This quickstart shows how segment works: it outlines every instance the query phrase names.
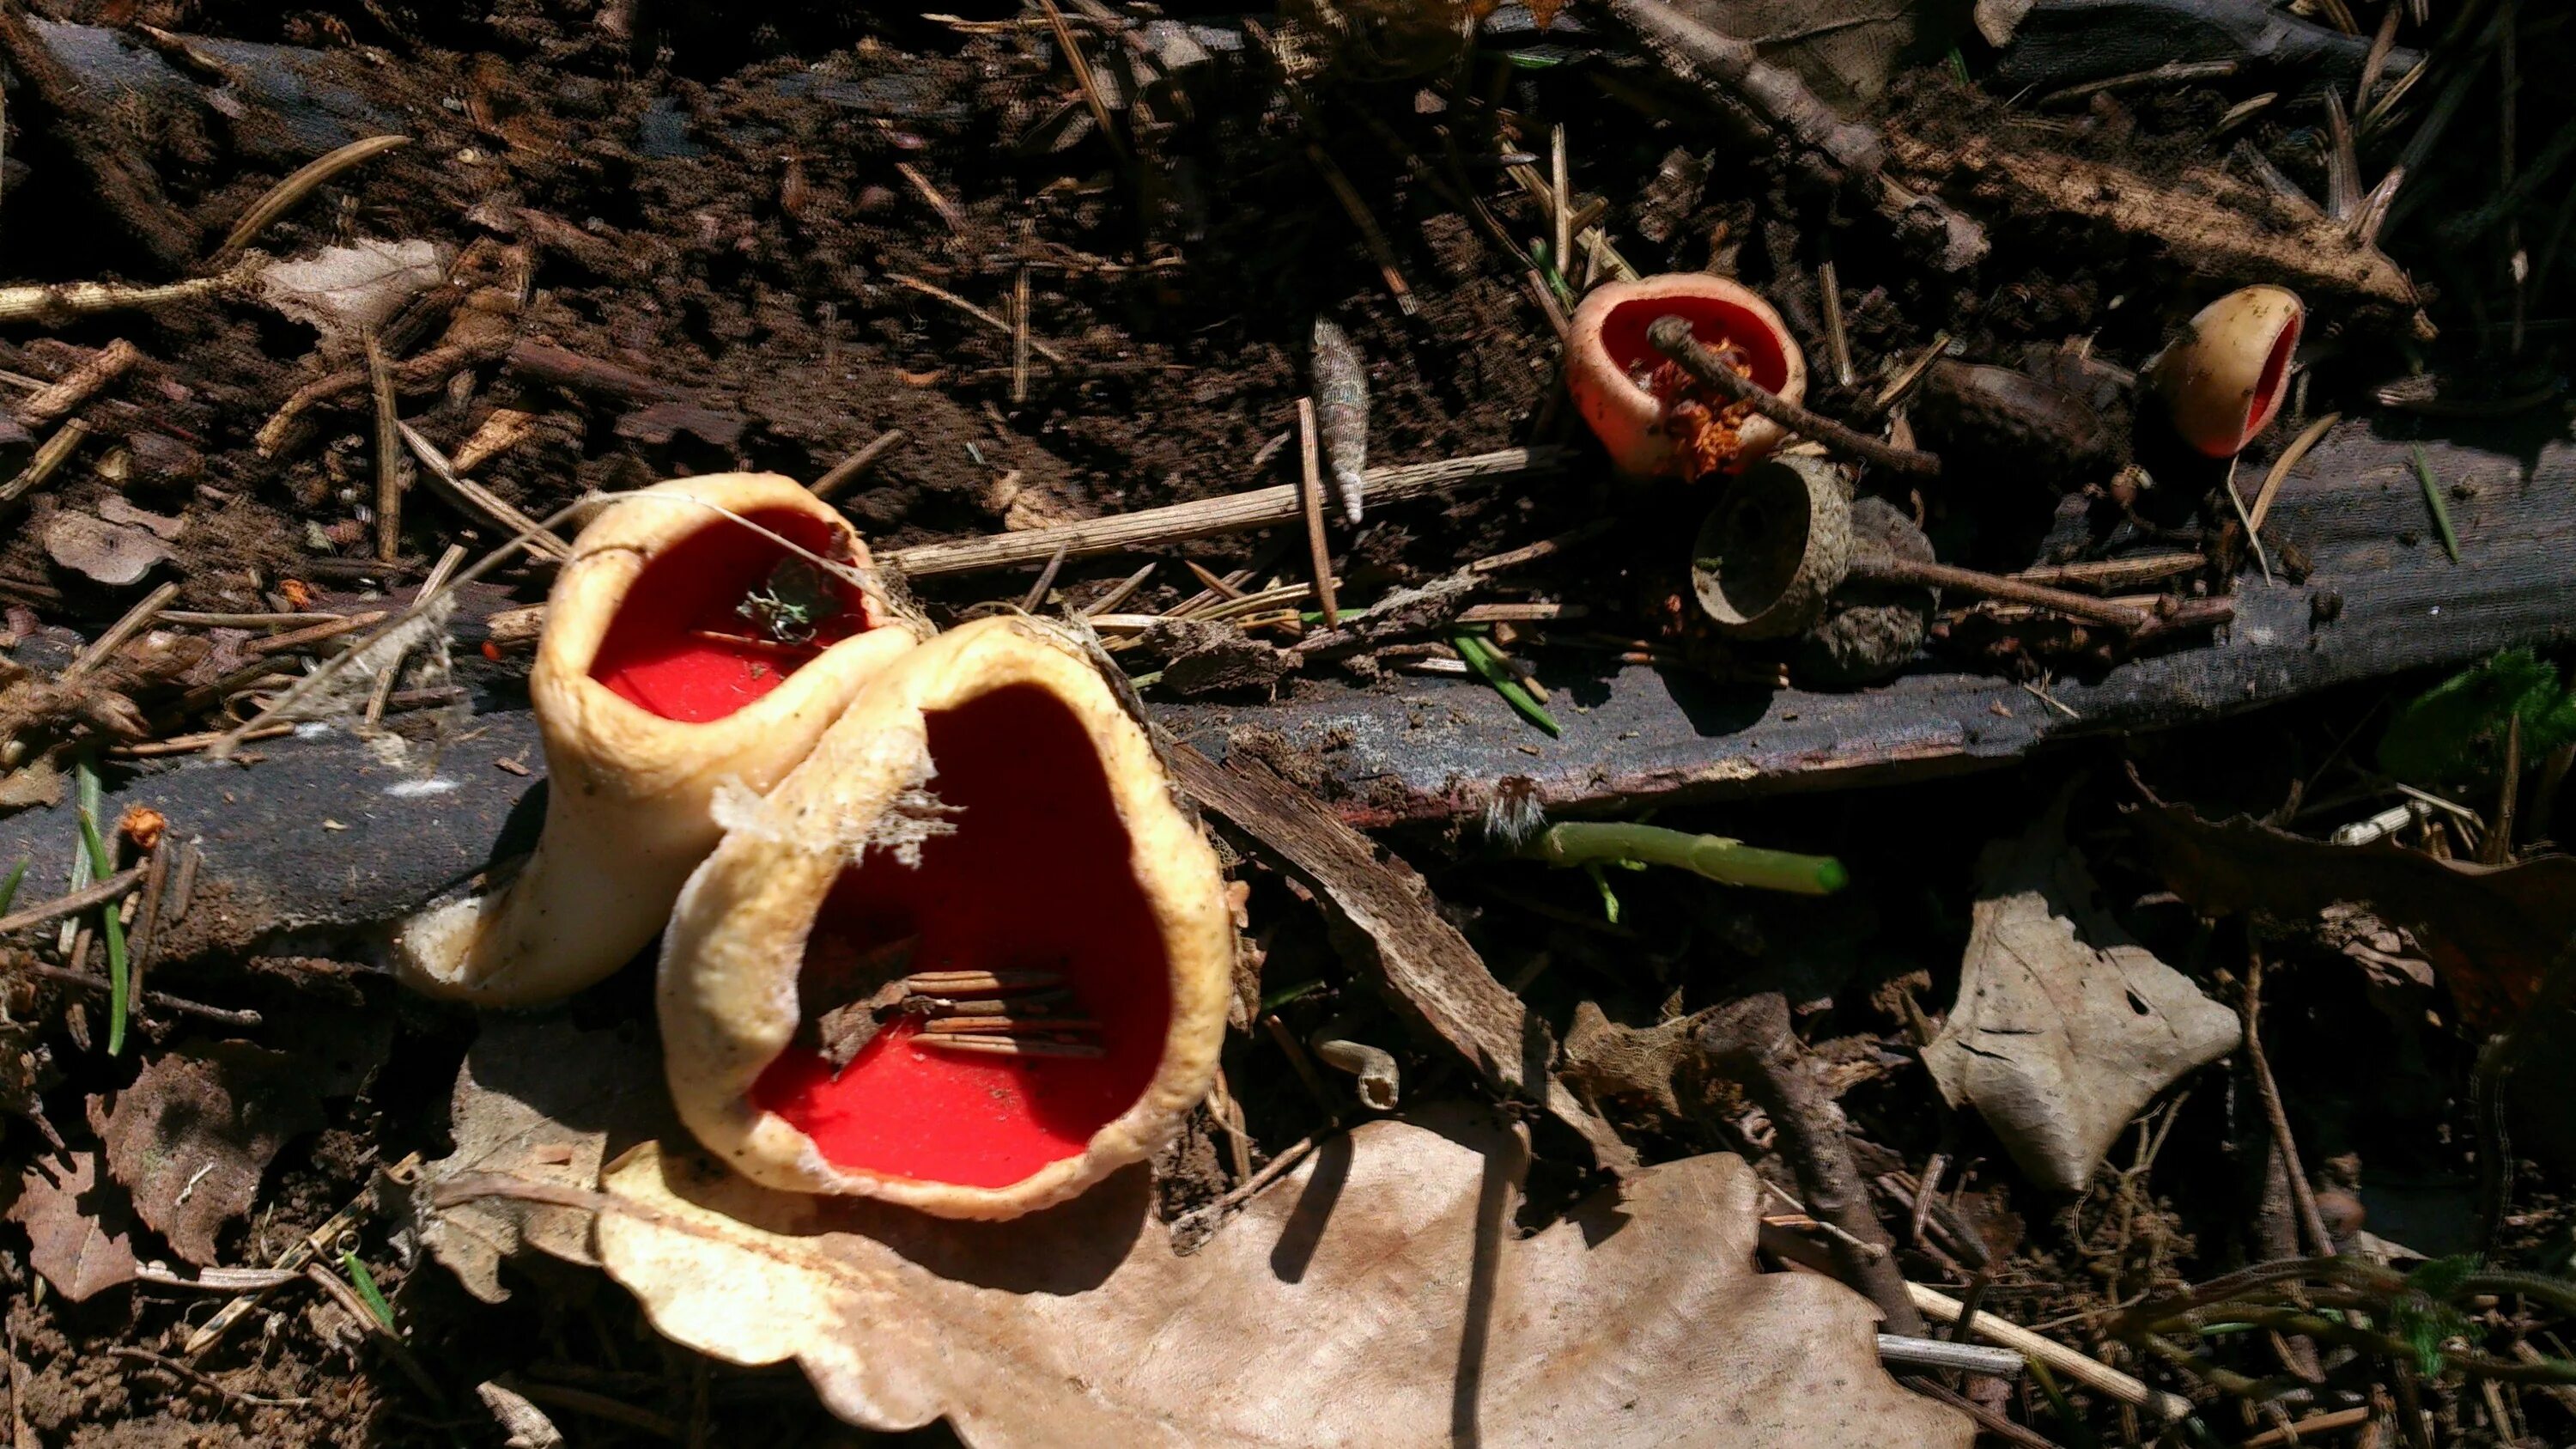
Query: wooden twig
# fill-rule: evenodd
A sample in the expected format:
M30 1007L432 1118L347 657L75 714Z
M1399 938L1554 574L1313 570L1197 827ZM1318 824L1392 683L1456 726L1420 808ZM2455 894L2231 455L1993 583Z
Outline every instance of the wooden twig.
M299 435L298 428L304 413L370 388L373 378L367 367L332 372L300 388L265 422L255 436L255 445L262 456L273 456ZM418 391L442 385L456 372L510 355L514 348L508 338L487 338L438 346L393 366L394 383L399 390Z
M216 262L227 260L316 190L346 170L410 143L407 136L389 134L360 139L342 146L318 158L289 175L253 204L231 231L215 255Z
M1474 561L1467 566L1476 573L1499 572L1542 560L1605 536L1617 526L1616 519L1601 518L1545 540Z
M229 273L152 286L83 282L0 287L0 323L34 323L48 327L65 327L84 318L120 310L144 311L196 297L214 294L237 286L241 278Z
M44 426L72 412L139 362L143 353L125 338L115 338L87 358L58 381L18 403L16 411L20 420L31 428Z
M1981 1311L1970 1321L1969 1334L2014 1350L2108 1397L2174 1421L2188 1417L2193 1411L2189 1400L2180 1395L2155 1389L2138 1379L2018 1325ZM1924 1317L1945 1325L1959 1322L1964 1315L1962 1303L1928 1284L1908 1283L1908 1297Z
M1081 613L1087 618L1110 613L1127 600L1149 579L1159 565L1155 563L1148 563L1117 583L1106 593L1082 609Z
M57 679L57 684L67 684L82 678L152 623L178 595L181 587L173 581L158 586L74 658Z
M2335 1257L2338 1252L2323 1220L2292 1135L2286 1112L2259 1036L2260 995L2265 965L2259 944L2250 941L2242 1010L2248 1063L2279 1154L2285 1165L2291 1195L2302 1225L2319 1257Z
M1068 549L1061 546L1048 561L1022 600L1020 609L1025 613L1034 612L1041 607L1066 561Z
M815 497L828 501L836 497L862 476L883 456L908 438L906 430L897 426L887 430L835 465L810 485Z
M1553 126L1551 136L1551 179L1554 195L1551 216L1553 226L1551 259L1562 276L1570 266L1573 234L1571 189L1565 127L1560 123Z
M403 486L397 402L390 364L378 338L371 331L364 340L375 415L376 508L375 527L376 557L384 562L398 558Z
M2092 596L2072 593L1966 568L1875 554L1854 557L1848 578L1962 591L2060 612L2076 618L2133 631L2143 631L2158 621L2151 612Z
M2198 570L2208 564L2205 556L2197 552L2176 551L2135 557L2042 566L2018 571L2005 577L2015 581L2047 587L2074 585L2107 590L2132 589Z
M1097 127L1114 154L1124 164L1130 155L1125 139L1117 129L1114 116L1084 54L1072 35L1063 15L1053 0L1039 0L1043 12L1053 31L1054 37L1070 68Z
M1966 1397L1931 1379L1918 1376L1908 1376L1898 1380L1907 1388L1948 1406L1969 1417L1990 1434L2022 1449L2061 1449L2055 1442Z
M1310 142L1305 148L1309 158L1361 235L1399 309L1407 316L1416 315L1420 306L1397 264L1396 255L1367 204L1332 157L1321 146Z
M968 230L968 218L956 204L937 189L919 169L907 162L897 162L895 170L923 196L953 232L962 235Z
M1865 435L1780 397L1724 364L1694 337L1689 321L1677 316L1665 316L1649 324L1648 340L1655 349L1690 373L1695 380L1751 407L1756 412L1792 432L1890 470L1917 475L1937 475L1942 464L1936 455L1899 447Z
M1327 629L1338 626L1338 610L1332 584L1329 543L1325 528L1319 442L1313 398L1301 396L1297 402L1301 465L1300 486L1314 592Z
M1877 1304L1889 1331L1909 1337L1925 1337L1923 1318L1909 1298L1886 1234L1851 1156L1849 1145L1807 1058L1791 1030L1786 996L1776 990L1744 998L1708 1013L1692 1040L1712 1070L1737 1080L1770 1117L1778 1150L1794 1172L1808 1213L1842 1231L1831 1240L1842 1278Z
M118 900L137 886L145 873L142 868L133 868L52 900L0 917L0 937L50 924L107 902Z
M363 717L364 728L372 730L380 725L406 662L409 650L397 650L385 663L374 683ZM462 544L450 544L423 583L418 593L421 598L433 597L440 592L464 561L467 551Z
M1016 336L1016 330L1010 321L954 293L917 278L900 273L888 272L883 275L889 281L942 302L967 314L1006 336ZM1028 340L1028 348L1060 368L1073 366L1065 354L1051 345L1032 336Z
M39 447L19 474L0 486L0 507L13 503L49 479L86 438L90 428L84 420L76 418L67 421Z
M271 636L247 645L244 651L246 655L256 658L289 652L310 644L322 642L382 621L386 616L385 611L375 610L332 618L322 623Z
M526 514L474 480L461 476L454 466L427 439L408 423L396 422L399 437L426 470L433 486L453 501L509 532L531 534L533 550L554 562L567 562L573 557L571 547L552 532L542 528Z
M140 992L136 998L155 1011L187 1016L236 1029L252 1029L263 1025L263 1017L256 1011L221 1008L155 991ZM22 956L0 956L0 970L97 993L109 993L113 988L109 978L91 972L49 965Z
M1019 268L1015 279L1012 318L1014 330L1013 335L1011 399L1015 407L1027 403L1029 389L1030 357L1032 346L1030 311L1031 307L1030 270L1025 265Z
M1044 561L1070 539L1070 558L1077 560L1191 539L1297 523L1303 512L1300 486L1291 484L1051 527L896 550L886 560L916 578L985 571ZM1452 487L1487 484L1554 473L1573 456L1569 448L1543 447L1507 449L1468 457L1369 470L1366 495L1375 503L1389 503L1428 495Z

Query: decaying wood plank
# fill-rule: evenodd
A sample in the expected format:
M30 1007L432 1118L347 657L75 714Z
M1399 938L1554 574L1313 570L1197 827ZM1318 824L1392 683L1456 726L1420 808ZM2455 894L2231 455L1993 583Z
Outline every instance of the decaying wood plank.
M1168 756L1183 789L1311 891L1324 906L1345 955L1375 976L1391 1003L1461 1053L1492 1086L1506 1095L1541 1100L1549 1112L1584 1137L1602 1168L1624 1174L1639 1166L1633 1151L1553 1075L1554 1041L1548 1027L1497 981L1465 938L1431 907L1428 889L1418 874L1260 763L1239 757L1221 766L1185 745Z
M2296 209L2260 188L2212 167L2194 167L2169 186L2122 167L2040 150L2018 150L1978 136L1958 144L1938 143L1891 129L1887 137L1891 163L1955 199L2035 214L2053 213L2079 218L2124 234L2150 239L2188 272L2214 282L2286 284L2315 302L2369 303L2392 310L2426 331L2410 279L2382 251L2354 241L2341 223Z

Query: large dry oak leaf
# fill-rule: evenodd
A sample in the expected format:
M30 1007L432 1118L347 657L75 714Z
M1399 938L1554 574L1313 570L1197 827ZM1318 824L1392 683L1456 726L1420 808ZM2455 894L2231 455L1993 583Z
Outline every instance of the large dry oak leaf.
M1516 1135L1480 1116L1431 1128L1388 1120L1363 1125L1263 1192L1194 1256L1178 1257L1151 1213L1144 1170L1120 1174L1066 1207L1008 1224L947 1223L879 1205L769 1193L694 1153L643 1147L611 1167L604 1184L622 1206L599 1217L595 1245L608 1271L640 1296L660 1330L690 1347L742 1365L798 1360L836 1414L889 1431L949 1417L967 1443L984 1446L1584 1444L1738 1446L1967 1445L1967 1422L1898 1388L1877 1364L1871 1311L1863 1299L1825 1278L1755 1272L1756 1180L1739 1158L1715 1154L1651 1169L1531 1238L1513 1236L1526 1156Z

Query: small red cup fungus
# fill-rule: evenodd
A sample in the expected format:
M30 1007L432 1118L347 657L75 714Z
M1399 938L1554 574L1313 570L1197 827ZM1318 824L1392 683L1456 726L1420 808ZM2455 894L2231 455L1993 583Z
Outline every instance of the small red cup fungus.
M681 1118L709 1150L754 1181L783 1190L878 1197L946 1217L1003 1219L1060 1201L1155 1150L1210 1087L1223 1034L1235 948L1218 859L1178 800L1149 740L1071 638L1033 619L974 621L920 646L873 681L805 763L733 828L684 889L663 948L658 1002L668 1080Z
M2232 458L2271 423L2281 406L2304 322L2304 307L2297 294L2279 286L2258 285L2239 289L2215 300L2196 314L2178 337L2150 364L2147 381L2163 402L2178 435L2199 452L2214 458Z
M1776 311L1755 293L1731 280L1699 272L1662 275L1598 286L1583 299L1574 317L1565 379L1581 413L1623 474L1693 478L1736 470L1776 448L1786 435L1778 425L1691 378L1648 343L1647 330L1660 316L1677 315L1690 322L1694 336L1758 385L1790 402L1802 402L1807 378L1804 357Z
M710 801L726 781L764 792L804 757L863 684L916 640L887 603L864 546L837 513L793 480L771 474L731 474L673 480L609 505L581 532L552 590L529 687L549 767L546 815L537 849L500 888L433 908L405 923L394 939L394 961L408 983L428 993L507 1007L561 997L607 976L656 937L685 878L720 838Z

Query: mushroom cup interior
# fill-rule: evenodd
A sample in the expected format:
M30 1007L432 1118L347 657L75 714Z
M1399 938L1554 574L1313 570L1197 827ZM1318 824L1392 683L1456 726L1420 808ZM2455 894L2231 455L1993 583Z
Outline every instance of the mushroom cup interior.
M914 866L875 846L843 872L819 909L808 937L799 985L810 1023L839 965L911 938L908 972L1042 972L1043 1009L1082 1022L1080 1055L972 1053L923 1045L925 1015L897 1012L839 1073L800 1036L761 1075L750 1099L803 1132L827 1161L840 1169L975 1188L1009 1187L1053 1162L1084 1153L1093 1134L1136 1104L1157 1075L1173 1011L1169 955L1156 913L1131 866L1131 844L1094 747L1075 714L1037 685L1009 685L926 715L928 748L936 773L929 784L954 832L929 836Z
M2302 320L2295 310L2275 336L2257 379L2248 407L2245 435L2248 439L2261 432L2270 422L2281 404L2284 384L2302 332Z
M811 565L776 540L721 515L709 514L707 522L650 559L623 598L593 661L589 676L618 696L663 719L700 724L724 718L765 696L826 648L871 627L866 602L859 587ZM747 512L746 519L820 557L847 560L846 536L826 518L790 507Z
M1678 315L1690 324L1695 339L1710 347L1726 342L1741 350L1751 366L1751 381L1777 394L1787 384L1788 360L1772 323L1749 308L1721 298L1688 295L1630 299L1614 305L1603 319L1600 336L1603 348L1624 375L1633 378L1651 372L1666 359L1648 342L1647 331L1660 316Z

